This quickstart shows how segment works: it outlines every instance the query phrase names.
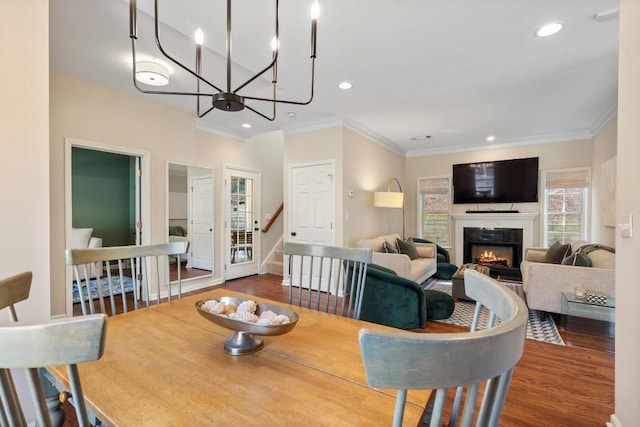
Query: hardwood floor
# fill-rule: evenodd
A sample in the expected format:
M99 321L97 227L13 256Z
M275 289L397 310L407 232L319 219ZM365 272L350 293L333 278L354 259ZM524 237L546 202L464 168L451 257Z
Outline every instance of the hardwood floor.
M532 340L526 340L523 357L515 367L500 425L505 427L538 426L569 426L574 427L603 426L614 412L614 354L611 352L573 346L560 346ZM287 289L281 285L282 276L268 275L246 277L226 282L223 287L228 289L283 302L287 300ZM439 333L464 331L461 327L434 322L429 322L424 330L414 330L420 333ZM65 410L68 414L65 426L76 426L75 416L65 403ZM185 420L185 425L189 425L189 420Z
M560 346L532 340L526 340L524 354L515 369L501 420L500 426L569 426L574 427L601 426L610 419L610 415L614 413L614 353L573 346ZM229 289L279 301L286 302L287 290L281 284L282 276L260 275L226 282L223 286ZM425 329L415 332L432 333L459 332L465 328L429 321Z

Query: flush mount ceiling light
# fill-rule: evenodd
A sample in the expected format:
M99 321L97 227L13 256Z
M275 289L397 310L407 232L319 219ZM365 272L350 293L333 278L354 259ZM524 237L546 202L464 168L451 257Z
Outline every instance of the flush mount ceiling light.
M169 83L168 72L165 66L159 63L150 61L140 61L135 64L135 78L137 81L150 86L164 86Z
M553 22L544 25L536 32L536 36L541 37L547 37L555 34L562 30L564 24L560 22Z
M136 0L129 0L130 18L130 34L132 49L134 85L141 93L188 96L196 96L196 111L199 118L203 117L214 109L230 112L241 111L245 108L272 122L276 116L276 104L281 103L299 105L308 105L313 99L314 91L317 27L317 22L319 15L319 6L316 0L311 7L311 35L310 39L311 51L311 86L309 99L302 101L285 100L276 98L277 70L277 65L279 53L279 0L275 0L275 20L274 37L272 43L272 54L265 67L259 71L253 76L235 88L231 86L232 44L232 21L231 8L232 0L226 0L226 88L222 89L202 75L202 56L201 52L204 36L202 30L198 29L195 34L195 69L186 66L165 50L162 44L160 35L159 0L154 0L154 22L156 43L161 53L170 61L193 76L196 80L196 90L191 92L147 90L137 84L138 63L136 63L137 19L137 7ZM272 97L268 98L242 95L239 92L270 70L271 71ZM270 103L272 107L272 112L269 116L258 111L244 102L248 100ZM202 112L200 105L201 97L207 97L211 99L211 106Z

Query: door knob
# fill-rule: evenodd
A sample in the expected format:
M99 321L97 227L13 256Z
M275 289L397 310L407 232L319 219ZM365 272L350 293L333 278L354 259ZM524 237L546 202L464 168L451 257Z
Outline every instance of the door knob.
M295 237L296 235L297 237L297 233L295 232L291 232L291 234L290 232L291 236Z

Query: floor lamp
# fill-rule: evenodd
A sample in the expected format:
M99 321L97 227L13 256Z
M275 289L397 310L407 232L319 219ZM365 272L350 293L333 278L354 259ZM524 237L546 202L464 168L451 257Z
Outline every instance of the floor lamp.
M404 204L404 196L402 188L399 182L396 178L391 178L388 183L386 192L374 192L374 197L373 204L375 207L396 208L402 208L402 237L404 240L405 234L405 227ZM391 187L394 180L399 188L399 192L392 192Z

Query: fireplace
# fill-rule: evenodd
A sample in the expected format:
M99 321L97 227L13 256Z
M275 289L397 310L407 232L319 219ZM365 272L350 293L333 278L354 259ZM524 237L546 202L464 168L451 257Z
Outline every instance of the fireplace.
M463 230L464 235L463 239L464 251L463 263L471 263L483 265L490 268L492 277L498 277L521 280L520 266L523 250L523 230L520 228L487 228L465 227Z

